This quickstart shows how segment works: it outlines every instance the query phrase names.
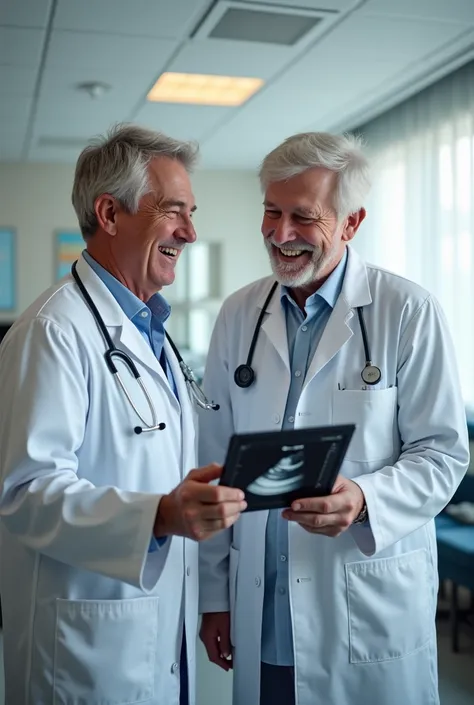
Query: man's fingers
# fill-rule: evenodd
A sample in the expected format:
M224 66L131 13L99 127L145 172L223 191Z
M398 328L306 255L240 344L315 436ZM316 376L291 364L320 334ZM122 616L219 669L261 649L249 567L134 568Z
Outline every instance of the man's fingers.
M232 666L232 663L222 656L222 650L221 645L217 637L215 636L211 638L202 639L206 649L209 660L224 670L229 671Z
M237 516L247 508L247 503L243 500L238 502L225 502L217 504L206 504L201 506L199 510L199 514L202 519L206 521L221 520Z
M349 517L342 513L320 514L298 512L294 512L290 510L286 510L283 514L283 517L289 521L293 521L311 529L323 529L326 527L340 527L341 529L349 527L350 522Z
M222 473L223 467L217 463L213 463L207 466L193 470L189 473L188 478L198 482L204 483L208 483L220 478Z
M327 514L337 513L346 508L347 498L343 492L339 492L328 496L322 497L305 498L297 500L291 504L291 509L293 512L304 513Z

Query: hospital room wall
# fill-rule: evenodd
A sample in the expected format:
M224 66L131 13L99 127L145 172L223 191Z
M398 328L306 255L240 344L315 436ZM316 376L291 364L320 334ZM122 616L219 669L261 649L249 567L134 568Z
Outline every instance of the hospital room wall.
M0 164L0 227L12 227L16 229L17 262L17 306L14 312L0 311L0 321L9 322L25 309L40 293L54 282L54 233L58 230L78 230L77 222L70 198L74 168L68 165L38 164L17 165ZM259 230L262 211L262 199L256 176L249 171L198 171L192 178L198 209L195 220L198 238L204 241L221 243L222 259L221 284L224 297L253 280L269 273L267 258Z

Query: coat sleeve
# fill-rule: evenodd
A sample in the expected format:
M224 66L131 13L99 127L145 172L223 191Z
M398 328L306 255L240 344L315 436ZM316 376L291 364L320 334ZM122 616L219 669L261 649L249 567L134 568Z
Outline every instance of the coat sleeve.
M96 486L89 481L78 477L78 452L83 442L89 405L87 383L77 349L55 323L43 318L37 318L13 329L3 343L0 353L0 387L2 391L0 409L0 517L6 529L28 548L72 566L126 582L147 591L155 587L165 563L169 541L158 551L148 553L160 495L125 491L113 486ZM96 474L100 476L100 457Z
M229 377L226 332L225 310L222 308L215 325L208 353L203 384L206 396L220 404L218 412L199 411L199 464L203 466L212 462L224 463L229 439L233 432L233 418L229 388ZM232 529L223 532L200 544L200 570L199 609L200 613L229 611L229 555L232 538Z
M466 418L454 348L443 312L434 297L427 297L406 327L400 339L397 374L398 394L398 424L402 445L400 457L394 465L354 479L364 492L370 520L368 526L353 526L351 530L360 549L368 556L379 552L420 528L435 517L449 502L460 483L469 465L469 447Z

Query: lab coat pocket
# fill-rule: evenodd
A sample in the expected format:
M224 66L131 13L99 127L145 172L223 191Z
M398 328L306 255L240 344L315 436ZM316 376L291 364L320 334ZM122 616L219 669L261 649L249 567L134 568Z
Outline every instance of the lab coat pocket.
M231 644L235 646L235 625L236 621L235 614L237 583L237 577L239 558L239 550L231 546L229 558L229 589L230 611L230 634Z
M86 702L90 705L129 705L135 703L147 703L154 695L155 662L158 630L158 597L145 597L136 599L114 600L70 600L58 599L56 605L56 627L54 669L54 705L79 705Z
M428 577L428 557L425 548L391 557L346 564L346 578L348 609L350 662L354 664L378 662L401 658L422 649L430 639L432 633L429 606L425 588Z
M357 462L370 462L390 458L394 450L394 440L397 417L397 387L392 387L387 389L375 390L335 390L333 397L333 424L339 424L356 423L356 429L346 454L346 459Z

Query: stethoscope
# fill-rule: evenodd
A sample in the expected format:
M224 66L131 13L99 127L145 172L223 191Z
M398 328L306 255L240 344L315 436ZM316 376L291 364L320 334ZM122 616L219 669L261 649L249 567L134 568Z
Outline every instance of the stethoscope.
M258 318L251 341L246 363L238 366L234 374L234 380L236 385L241 388L246 388L251 386L255 380L255 373L252 367L253 356L258 339L264 316L276 290L279 282L274 282L268 294ZM365 364L361 374L362 380L368 385L375 385L381 380L382 376L380 368L372 364L370 348L363 314L362 307L357 307L357 312L363 341L365 358Z
M155 408L150 395L144 384L137 367L129 355L115 346L100 314L94 302L88 292L77 271L77 262L73 262L71 273L81 292L105 340L107 347L104 356L108 369L114 376L132 408L143 425L134 427L134 432L139 435L143 432L160 431L166 429L166 423L158 422ZM115 364L114 358L122 361L129 370L140 386L146 399L152 418L152 423L148 425L138 410L123 382ZM184 361L177 348L169 335L165 332L166 337L177 359L189 391L198 405L205 410L219 410L219 405L208 401L202 390L197 383L193 371Z

